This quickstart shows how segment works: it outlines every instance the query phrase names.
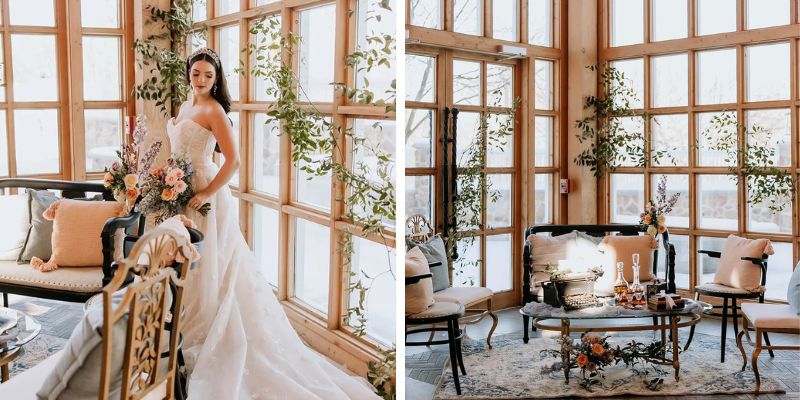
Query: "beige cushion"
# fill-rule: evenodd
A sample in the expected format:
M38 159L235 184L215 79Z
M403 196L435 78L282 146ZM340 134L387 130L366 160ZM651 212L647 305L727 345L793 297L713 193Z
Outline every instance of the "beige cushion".
M437 302L422 312L406 316L406 318L410 320L442 317L450 315L463 315L465 307L459 304L444 302Z
M459 304L468 307L474 304L482 302L492 298L493 291L484 287L451 287L435 293L433 297L436 302L447 302Z
M3 229L0 229L0 260L6 261L11 260L16 260L24 245L29 226L27 204L27 195L5 195L0 197L0 221L3 221Z
M741 304L741 308L744 314L747 318L756 328L765 329L795 329L800 330L800 316L796 315L788 304L770 304L752 303L748 302Z
M125 215L124 204L117 202L91 202L76 200L64 199L55 203L45 212L46 216L52 216L54 221L52 240L53 253L51 261L61 267L81 267L102 265L103 261L101 233L106 222L111 218Z
M633 282L632 254L639 253L640 275L640 281L648 281L656 278L652 271L653 255L654 249L651 247L654 239L652 237L644 235L636 236L627 236L619 235L617 236L606 236L600 244L599 248L613 259L613 265L616 266L617 262L622 261L624 265L623 272L623 276L628 283ZM614 266L613 273L614 278L616 281L616 269Z
M425 278L416 283L405 286L405 311L406 315L418 313L425 310L434 303L433 294L433 286L431 278ZM422 275L431 273L425 256L419 248L415 247L406 253L405 262L405 276L410 277Z
M744 289L736 288L720 284L714 283L706 283L695 287L697 291L698 290L703 294L703 292L715 293L738 294L748 294L753 293Z
M577 234L574 232L562 235L551 237L533 234L529 235L527 239L531 246L532 268L533 272L544 272L549 264L554 268L558 267L560 260L568 260L570 257L570 253L575 247Z
M60 268L50 272L41 272L27 265L21 265L14 261L0 261L0 283L8 283L34 287L65 290L69 291L91 293L100 291L102 288L102 281L103 277L102 268L98 266L93 268L82 267L80 268Z
M768 239L749 239L743 238L733 235L729 235L725 242L722 250L718 269L712 282L732 287L743 289L753 292L761 291L762 287L760 285L761 267L749 261L741 260L741 257L753 257L760 258L765 254L772 255L774 251Z

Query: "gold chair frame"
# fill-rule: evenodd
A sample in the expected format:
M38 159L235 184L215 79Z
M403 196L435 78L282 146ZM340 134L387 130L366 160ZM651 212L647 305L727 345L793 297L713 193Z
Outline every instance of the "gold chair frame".
M127 315L126 343L123 356L122 376L120 399L140 399L156 393L163 385L164 399L173 399L175 395L175 386L185 280L190 268L191 258L188 241L161 227L148 232L137 241L128 257L116 264L118 268L113 279L102 291L104 322L102 328L102 375L100 381L100 395L104 400L109 398L112 369L113 326L117 322ZM121 288L131 273L142 279L129 285L119 303L114 306L111 296ZM163 371L161 346L165 331L170 326L169 349L166 355L167 369ZM166 291L172 291L174 310L170 318L170 307ZM174 262L177 257L182 256L183 262Z
M743 345L742 337L745 336L749 345L754 347L751 358L752 369L755 375L756 381L756 393L760 392L760 375L758 369L758 358L761 351L765 349L769 351L776 350L800 350L800 346L775 346L768 344L765 346L762 345L762 338L767 332L772 333L779 333L800 334L800 328L771 328L765 329L754 327L756 338L755 344L752 340L748 328L748 320L746 315L742 314L742 329L736 337L737 345L741 353L743 361L742 371L746 370L747 362L747 357Z

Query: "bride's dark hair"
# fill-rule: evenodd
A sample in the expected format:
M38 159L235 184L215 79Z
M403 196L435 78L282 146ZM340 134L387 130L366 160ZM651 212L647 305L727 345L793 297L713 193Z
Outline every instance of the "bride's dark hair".
M210 48L203 48L190 55L187 63L185 75L187 82L191 82L191 67L197 62L202 60L207 62L214 66L216 75L216 79L211 91L211 95L222 107L227 115L231 109L231 101L224 74L222 65L216 52ZM217 143L214 151L222 153ZM232 126L232 120L228 118Z

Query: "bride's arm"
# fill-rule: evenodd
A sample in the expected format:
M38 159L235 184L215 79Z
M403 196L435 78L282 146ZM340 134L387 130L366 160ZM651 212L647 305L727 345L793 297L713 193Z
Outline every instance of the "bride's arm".
M197 209L207 202L208 198L229 182L238 169L240 165L239 153L236 147L233 132L228 119L220 108L219 112L214 112L209 122L213 134L225 159L223 164L216 175L206 188L198 191L195 195L188 203L189 207Z

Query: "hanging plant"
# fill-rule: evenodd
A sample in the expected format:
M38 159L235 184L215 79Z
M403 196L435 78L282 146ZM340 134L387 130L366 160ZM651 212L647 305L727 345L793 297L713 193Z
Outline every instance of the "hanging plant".
M190 87L185 78L186 64L185 54L186 40L187 36L193 32L193 24L191 16L192 0L174 0L171 7L167 10L163 10L155 6L148 5L144 8L149 15L146 24L160 24L159 28L163 33L149 36L143 40L134 40L133 48L136 54L137 64L141 69L147 68L152 77L133 88L132 95L137 99L153 101L165 116L169 116L172 109L177 109L183 102L187 100ZM198 32L203 36L207 32L204 24ZM169 44L165 47L157 45L157 41L165 41Z
M722 112L711 119L709 127L701 133L702 142L697 144L698 149L722 152L732 179L737 182L744 180L747 186L747 203L765 205L770 211L777 214L792 204L798 186L794 176L785 168L781 168L775 165L777 144L783 143L775 138L772 132L758 125L746 126L738 122L733 112ZM745 138L745 145L739 146L739 137Z
M613 172L619 166L625 165L640 167L646 167L666 157L675 161L670 154L670 149L653 151L648 154L644 132L644 128L652 118L646 113L636 113L631 107L638 99L629 81L622 72L608 65L601 68L594 65L585 67L592 71L600 71L601 97L586 96L583 109L592 111L590 115L575 122L580 131L576 136L580 144L588 142L590 146L574 158L576 165L589 167L597 179L606 171ZM629 129L624 121L640 119L642 123L641 129Z

